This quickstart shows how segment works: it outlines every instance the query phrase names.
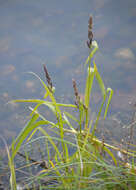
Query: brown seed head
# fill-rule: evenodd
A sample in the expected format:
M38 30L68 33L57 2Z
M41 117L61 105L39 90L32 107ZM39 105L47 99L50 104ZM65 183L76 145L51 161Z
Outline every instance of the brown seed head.
M52 89L52 82L46 67L45 64L43 65L46 78L49 88L50 89Z

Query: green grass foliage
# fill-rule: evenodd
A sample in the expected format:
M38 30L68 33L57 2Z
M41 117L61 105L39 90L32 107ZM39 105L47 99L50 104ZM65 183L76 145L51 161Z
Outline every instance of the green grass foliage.
M45 91L43 95L43 99L29 99L13 100L13 102L24 102L33 103L34 107L29 107L31 111L31 118L13 142L8 152L10 172L10 184L12 190L16 190L17 188L16 178L15 157L24 144L32 142L36 133L40 133L42 135L36 139L39 140L41 137L45 139L45 143L48 167L46 168L41 168L37 175L33 175L25 185L24 185L28 190L33 183L39 184L39 189L65 189L74 190L78 189L101 190L106 190L110 189L117 190L136 189L136 171L134 163L135 153L130 150L125 150L106 143L102 140L99 140L96 136L96 131L100 117L106 118L109 106L112 98L113 92L112 88L106 88L95 63L94 55L98 49L98 45L96 41L93 41L90 50L90 54L85 62L85 66L87 68L86 80L84 94L84 100L81 100L74 82L74 87L76 99L76 104L66 104L57 102L54 93L54 87L50 87L38 76L34 73L30 73L39 79ZM97 118L93 122L90 118L91 110L90 103L94 80L95 78L101 90L102 100L99 110L97 114ZM44 106L52 112L53 116L53 121L49 121L46 117L42 115L39 111L40 106ZM119 152L132 158L130 163L121 161L115 156L114 152ZM65 108L71 109L78 113L76 117L71 112L65 111ZM53 183L43 184L41 181L47 178ZM102 110L104 110L104 115L102 116ZM51 134L47 128L53 132ZM68 136L69 133L70 139Z

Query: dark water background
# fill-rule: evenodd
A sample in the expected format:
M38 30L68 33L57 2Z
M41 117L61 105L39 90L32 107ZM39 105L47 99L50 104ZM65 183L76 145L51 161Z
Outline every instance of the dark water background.
M49 0L0 0L0 128L1 134L5 137L8 143L17 134L24 125L28 119L27 114L28 109L24 106L19 104L5 105L10 99L31 98L41 98L43 91L38 81L32 76L23 72L32 71L36 73L44 79L42 64L45 63L51 76L56 89L56 93L60 98L69 99L72 104L73 99L72 78L75 78L82 93L83 93L83 84L85 77L85 73L83 73L83 64L89 53L89 49L86 47L88 20L90 14L92 14L94 23L93 25L94 39L96 39L100 48L96 60L97 65L105 83L106 87L111 87L114 91L114 96L110 108L109 117L116 114L120 120L122 118L129 122L129 113L133 112L133 105L136 100L136 12L136 0L120 0L116 1L110 0ZM100 100L100 92L96 89L92 100L97 104Z

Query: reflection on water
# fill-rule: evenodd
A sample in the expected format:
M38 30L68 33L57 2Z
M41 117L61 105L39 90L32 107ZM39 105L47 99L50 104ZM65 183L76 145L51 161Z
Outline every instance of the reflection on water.
M12 2L8 0L2 0L0 3L0 105L1 109L0 118L0 129L6 138L13 137L16 133L24 124L26 120L24 116L24 109L20 106L15 105L7 106L6 102L12 99L23 98L40 98L42 90L39 83L35 80L33 76L23 73L27 71L32 71L44 77L42 70L42 64L45 63L52 77L58 95L67 94L69 96L73 93L72 84L72 78L75 78L83 92L83 82L85 78L82 70L82 66L88 54L88 49L85 45L87 38L87 33L88 17L90 13L94 16L94 26L93 30L95 39L97 39L100 49L96 59L100 72L107 86L113 88L115 92L112 103L111 109L111 113L122 111L124 112L131 111L132 107L130 104L136 101L136 88L135 84L136 78L136 27L135 23L136 17L136 0L131 0L127 1L121 0L116 1L108 0L91 0L87 1L77 0L61 1L38 0L23 1L12 0ZM101 100L97 88L93 99L96 104Z

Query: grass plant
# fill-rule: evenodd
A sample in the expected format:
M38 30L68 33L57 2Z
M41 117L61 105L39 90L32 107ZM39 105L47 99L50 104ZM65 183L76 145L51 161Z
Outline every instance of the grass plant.
M85 63L85 67L87 67L87 71L84 95L84 100L81 99L75 82L73 79L73 85L76 101L75 105L71 104L57 103L55 96L55 89L52 84L51 79L45 66L44 69L47 80L47 84L37 75L31 72L41 83L46 92L43 95L43 99L26 99L14 100L11 102L24 102L33 103L34 107L29 107L31 114L30 113L31 118L13 142L8 152L10 172L10 180L11 190L17 190L16 175L15 158L22 147L34 142L38 142L41 138L44 139L46 152L46 158L47 166L41 168L37 174L25 179L24 189L30 189L35 181L35 189L65 189L74 190L79 189L98 190L102 189L107 190L111 189L116 190L136 189L136 170L134 160L136 156L135 152L131 150L126 150L106 143L96 137L96 131L100 117L102 117L102 110L104 110L103 118L106 118L110 103L112 98L113 92L112 88L105 88L105 86L95 63L94 55L98 49L98 45L96 41L93 41L90 47L90 54ZM91 111L90 102L95 77L100 88L103 99L95 120L95 121L90 120ZM50 110L54 116L53 122L49 120L45 116L41 114L39 110L40 106L44 106ZM114 152L120 152L120 154L131 158L131 162L123 160L117 159ZM65 111L65 108L76 110L78 114L78 117L76 117L68 111ZM40 137L35 137L36 133L40 133ZM49 130L53 131L50 134Z

